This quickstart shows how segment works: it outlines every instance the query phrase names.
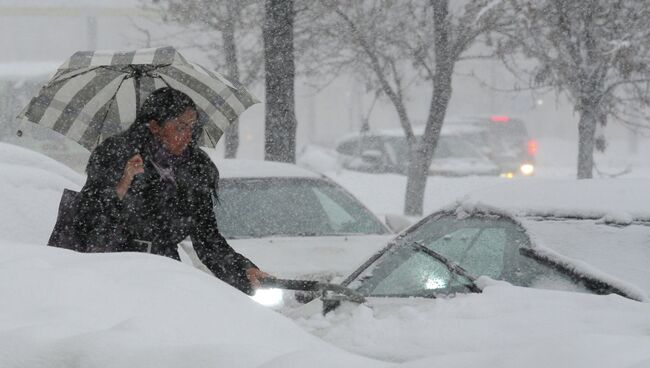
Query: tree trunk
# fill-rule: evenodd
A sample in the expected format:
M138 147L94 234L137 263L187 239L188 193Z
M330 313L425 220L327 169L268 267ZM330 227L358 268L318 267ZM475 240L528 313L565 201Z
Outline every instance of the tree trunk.
M579 179L590 179L593 175L593 165L594 167L593 153L595 145L595 135L597 122L596 115L596 106L593 104L582 100L580 111L580 119L578 128L579 134L579 147L578 154L577 177Z
M405 204L404 211L405 215L414 216L421 216L423 212L424 197L428 175L428 167L422 140L419 136L410 151L410 159L408 169L408 173L405 196Z
M421 216L423 213L423 203L429 169L438 141L452 92L451 79L453 69L445 68L441 68L434 81L435 87L424 136L420 139L416 139L416 148L411 150L411 159L409 167L405 197L405 201L404 214L412 216Z
M222 36L225 56L229 77L235 80L239 81L239 70L237 62L237 52L235 40L235 21L239 16L236 8L237 4L229 1L227 4L228 10L227 9L228 15ZM225 158L235 158L236 156L239 144L239 135L238 120L235 120L225 132Z
M411 160L409 164L409 169L405 197L405 203L404 214L414 216L422 216L424 197L429 168L436 148L452 92L452 77L456 58L450 40L451 25L449 21L448 0L431 0L435 30L434 34L436 49L434 74L432 80L433 91L427 120L424 135L421 139L416 139L415 149L411 149Z
M266 83L265 96L265 159L271 161L278 161L295 163L295 144L297 124L295 114L294 87L295 72L293 42L294 6L293 0L266 0L265 9L265 22L263 32L265 59L265 79Z

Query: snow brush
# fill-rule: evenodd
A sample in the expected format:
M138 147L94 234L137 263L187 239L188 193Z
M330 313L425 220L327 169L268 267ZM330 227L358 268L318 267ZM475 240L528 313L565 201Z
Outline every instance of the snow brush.
M266 288L276 288L289 290L306 291L319 291L323 293L323 299L332 300L344 300L359 303L365 303L365 297L356 291L337 284L325 283L312 280L296 280L282 279L270 277L265 278L260 280L261 287Z

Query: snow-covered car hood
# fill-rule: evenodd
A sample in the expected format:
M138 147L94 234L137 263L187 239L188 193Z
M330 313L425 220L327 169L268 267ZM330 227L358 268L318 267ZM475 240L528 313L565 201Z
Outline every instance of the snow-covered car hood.
M232 247L239 252L248 257L263 270L272 274L277 277L291 278L325 279L330 280L334 277L341 277L346 276L353 271L375 253L387 245L393 235L352 235L348 236L312 237L291 238L287 237L278 237L255 239L246 239L228 240Z
M340 278L348 275L379 250L386 246L393 235L351 235L349 236L310 237L275 237L248 239L231 239L227 242L238 252L246 256L262 270L280 278L303 279L314 279L330 281L334 278ZM196 262L197 258L188 248L185 242L182 247L191 259L183 259L184 262L192 262L195 267L208 271L205 266Z

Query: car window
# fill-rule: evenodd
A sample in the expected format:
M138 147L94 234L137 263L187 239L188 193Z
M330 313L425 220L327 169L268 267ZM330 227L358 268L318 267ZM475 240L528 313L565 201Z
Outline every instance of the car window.
M338 145L336 149L339 153L347 155L354 155L358 154L358 148L359 144L358 139L354 138L356 139L349 140L342 142Z
M336 149L339 153L350 155L359 155L363 152L369 150L376 150L383 151L383 145L381 137L376 136L372 135L364 135L358 137L352 138L343 142L339 143Z
M340 204L336 202L319 188L312 188L330 222L331 225L334 231L341 231L346 225L355 221L354 217Z
M393 153L394 157L394 162L399 163L407 163L410 158L409 150L406 138L404 137L396 137L385 137L385 143L387 147L390 147L390 149Z
M471 142L474 148L498 163L505 166L509 171L514 163L516 168L518 166L512 160L519 161L528 157L527 152L527 143L529 138L525 123L521 120L517 119L512 119L502 122L497 122L481 118L481 119L458 122L454 125L461 127L466 127L464 132L460 132L459 136L467 142ZM474 132L467 128L475 128Z
M459 229L436 239L420 242L430 249L437 252L466 269L470 274L477 275L485 275L495 278L499 278L503 272L504 264L504 255L508 239L505 228L494 228L477 226Z
M373 266L369 276L365 277L357 291L370 296L432 296L457 292L468 292L471 281L450 271L445 265L428 255L414 248L406 246L397 246L381 256Z
M277 236L319 236L351 234L386 234L387 230L376 217L369 212L363 205L341 188L325 180L304 178L279 178L239 179L225 178L220 181L219 199L215 209L217 219L221 233L227 238Z
M372 135L363 135L356 138L351 142L350 146L352 150L351 154L355 155L359 155L365 151L374 150L383 151L383 143L381 137L376 136Z
M505 271L508 254L512 257L516 255L520 246L527 246L529 242L522 229L514 223L504 218L492 216L480 217L473 217L460 220L454 215L442 216L422 224L417 230L407 235L402 242L417 241L423 245L465 268L471 274L477 276L485 275L496 279L501 278Z
M497 155L512 156L517 157L526 154L526 145L528 141L528 134L525 126L522 121L513 119L505 123L489 123L488 136L489 141L496 156Z
M456 158L479 158L483 156L461 137L442 136L439 138L434 157L435 159Z
M452 214L435 216L404 236L400 241L406 243L416 241L462 267L473 276L488 276L494 279L504 280L519 286L576 291L588 291L585 287L567 275L554 268L521 255L518 249L531 247L530 240L522 227L506 217L494 215L475 215L464 219Z
M457 158L479 158L483 156L461 137L441 136L438 141L435 153L434 154L434 159ZM409 151L407 142L404 137L386 137L385 140L386 146L391 148L390 149L395 158L395 162L409 162Z

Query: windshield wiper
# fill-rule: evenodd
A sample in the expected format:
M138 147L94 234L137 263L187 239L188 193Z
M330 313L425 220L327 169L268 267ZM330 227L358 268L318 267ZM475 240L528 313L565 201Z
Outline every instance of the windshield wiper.
M408 245L434 258L446 266L451 273L463 276L470 281L470 285L466 285L470 290L470 291L479 293L483 291L477 286L475 282L476 278L470 274L463 268L457 264L450 261L446 258L440 254L430 249L417 241L414 241Z

